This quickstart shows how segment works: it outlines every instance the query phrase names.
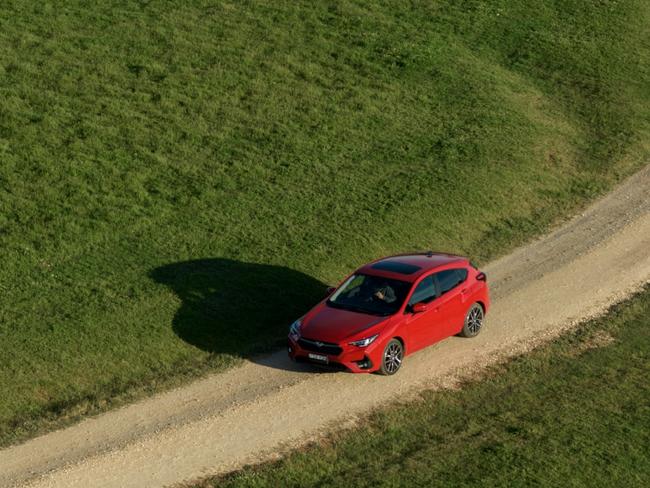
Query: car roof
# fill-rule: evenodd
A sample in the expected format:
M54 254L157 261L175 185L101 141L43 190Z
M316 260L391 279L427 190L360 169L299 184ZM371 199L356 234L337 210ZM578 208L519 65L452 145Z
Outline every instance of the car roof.
M417 280L421 275L437 268L453 263L468 264L468 258L448 253L428 251L427 252L403 254L385 257L367 264L358 269L359 273L381 276L411 282Z

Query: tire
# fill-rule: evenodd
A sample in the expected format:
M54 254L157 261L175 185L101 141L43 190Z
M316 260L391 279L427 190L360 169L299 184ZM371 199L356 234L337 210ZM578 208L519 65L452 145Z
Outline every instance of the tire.
M378 372L383 375L393 375L400 369L404 354L404 348L401 342L396 339L392 339L387 344L382 355L381 365Z
M471 338L477 336L482 328L484 317L484 312L482 306L478 303L474 303L469 309L466 314L463 327L459 335L463 337Z

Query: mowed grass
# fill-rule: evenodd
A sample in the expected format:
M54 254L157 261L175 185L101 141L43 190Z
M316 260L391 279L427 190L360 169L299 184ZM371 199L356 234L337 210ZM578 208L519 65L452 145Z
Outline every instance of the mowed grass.
M646 487L650 481L650 459L647 452L650 432L650 386L647 380L650 373L648 317L650 313L650 286L644 292L617 306L605 317L590 322L553 343L503 365L491 368L481 381L468 382L458 391L427 391L416 401L378 410L358 428L333 434L325 440L293 453L278 462L248 468L228 476L205 481L196 487L355 486L611 486Z
M288 323L321 298L325 288L365 261L389 253L428 249L454 250L482 262L515 246L602 192L647 161L650 123L649 3L565 1L381 2L364 0L355 2L164 2L2 2L0 13L0 444L15 441L46 426L48 419L73 418L179 382L203 372L224 369L252 353L280 345Z

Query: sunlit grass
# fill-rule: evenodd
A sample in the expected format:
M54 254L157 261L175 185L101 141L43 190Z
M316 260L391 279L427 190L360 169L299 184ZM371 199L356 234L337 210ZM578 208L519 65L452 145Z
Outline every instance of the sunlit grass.
M602 192L646 160L650 109L646 2L361 2L57 2L3 2L0 11L0 319L0 442L9 442L42 426L40 418L84 413L208 370L223 369L254 350L277 344L293 316L321 297L320 290L371 257L417 249L438 249L467 253L480 262L504 252ZM194 259L203 259L220 269L243 270L232 293L228 276L201 278ZM160 279L161 268L190 274ZM260 265L264 278L258 280L254 265ZM239 319L232 307L245 305Z

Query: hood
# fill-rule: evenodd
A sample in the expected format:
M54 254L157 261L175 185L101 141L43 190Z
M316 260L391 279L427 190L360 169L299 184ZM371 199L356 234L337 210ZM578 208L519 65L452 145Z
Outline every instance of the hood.
M326 342L338 343L351 338L377 325L386 323L391 317L376 316L330 307L323 303L306 316L303 320L301 328L301 336L310 339Z

